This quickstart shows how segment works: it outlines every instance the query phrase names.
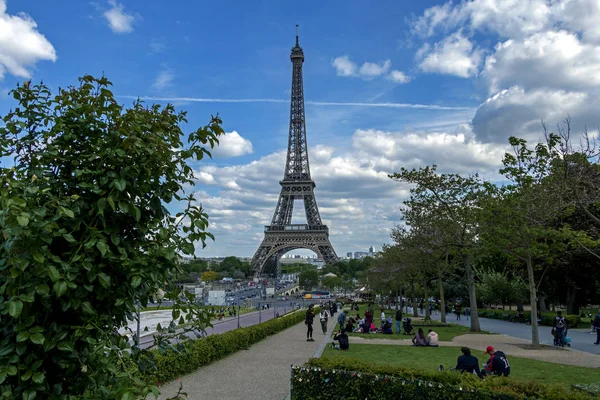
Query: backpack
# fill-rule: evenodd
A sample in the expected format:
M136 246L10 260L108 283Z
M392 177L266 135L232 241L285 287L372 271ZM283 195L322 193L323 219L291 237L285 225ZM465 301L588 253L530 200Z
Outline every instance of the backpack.
M562 317L557 318L556 324L556 328L564 328L565 326L565 321L564 317L560 316Z

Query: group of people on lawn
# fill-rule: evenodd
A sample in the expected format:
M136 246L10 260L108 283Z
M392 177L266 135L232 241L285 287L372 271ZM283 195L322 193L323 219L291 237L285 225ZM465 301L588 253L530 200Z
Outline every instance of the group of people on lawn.
M479 366L479 360L473 355L468 347L461 347L462 355L458 357L456 367L452 369L462 372L473 373L480 377L487 375L509 376L510 372L510 366L505 354L501 351L495 350L492 346L488 346L485 353L491 357L484 365L484 369L482 371ZM335 334L333 339L332 348L344 351L349 349L349 338L346 332L355 332L362 328L372 324L372 312L368 309L365 313L364 321L357 313L357 319L360 319L358 328L354 328L355 321L353 317L347 318L347 311L343 310L338 317L337 321L340 329ZM420 346L439 347L439 335L431 329L427 330L429 335L425 336L423 329L419 328L412 339L413 346ZM327 333L327 324L330 312L335 313L337 307L335 304L322 307L319 317L324 335ZM306 325L308 325L307 341L314 341L312 338L312 327L314 316L312 304L308 309L306 315ZM385 327L391 332L391 323L382 311L381 320L383 325L390 325ZM397 321L401 321L402 317L401 314L396 316ZM400 333L399 323L397 323L397 333ZM440 366L440 372L444 367Z

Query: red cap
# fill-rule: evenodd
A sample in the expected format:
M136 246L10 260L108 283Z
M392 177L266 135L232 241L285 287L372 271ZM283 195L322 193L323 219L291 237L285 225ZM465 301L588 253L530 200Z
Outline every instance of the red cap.
M487 346L485 353L487 354L491 354L490 353L495 351L493 347L494 346Z

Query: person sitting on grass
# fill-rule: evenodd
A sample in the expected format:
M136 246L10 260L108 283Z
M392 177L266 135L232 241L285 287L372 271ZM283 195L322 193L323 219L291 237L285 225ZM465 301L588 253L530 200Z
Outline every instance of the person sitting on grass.
M348 336L345 331L345 330L341 329L334 337L334 341L338 341L339 344L332 343L332 348L336 349L337 350L349 350L349 340Z
M486 350L486 354L490 354L490 359L486 362L485 366L484 375L509 376L510 372L510 366L508 361L505 355L502 351L496 351L493 346L487 346Z
M434 347L438 347L439 343L439 341L438 334L436 333L431 329L428 330L427 342L427 346Z
M413 338L412 337L412 342L414 346L426 346L427 342L422 328L419 328L417 334L416 332Z
M353 317L349 317L346 323L346 325L344 330L347 332L353 332L354 330L354 324L355 322Z
M463 355L459 356L457 360L457 364L455 369L461 372L465 372L477 374L481 379L482 375L479 366L479 361L475 356L471 355L471 350L467 347L462 347L461 351Z
M384 322L382 326L382 334L393 334L392 327L392 318L390 317L388 317Z

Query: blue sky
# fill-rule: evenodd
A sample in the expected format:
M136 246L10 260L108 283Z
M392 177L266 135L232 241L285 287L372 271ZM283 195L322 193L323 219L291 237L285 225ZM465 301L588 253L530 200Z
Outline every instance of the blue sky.
M24 79L42 80L52 87L74 84L79 75L104 73L114 84L114 91L126 105L139 95L151 102L172 102L188 112L190 130L207 122L211 114L220 113L227 133L213 159L197 165L197 198L208 211L217 240L196 254L200 256L232 255L251 256L262 239L262 226L270 221L278 195L287 141L291 76L290 49L294 43L295 25L300 24L300 43L305 52L304 79L309 154L322 218L330 226L332 242L339 255L388 242L390 229L400 221L399 207L409 188L389 180L386 175L401 168L437 163L443 172L476 173L495 179L510 134L539 141L541 118L553 126L570 114L576 130L599 125L596 115L600 82L600 5L594 0L498 0L450 2L423 1L419 2L379 1L376 8L361 1L298 2L254 1L193 2L177 0L166 3L132 0L87 2L77 1L0 0L0 113L15 105L5 92Z

